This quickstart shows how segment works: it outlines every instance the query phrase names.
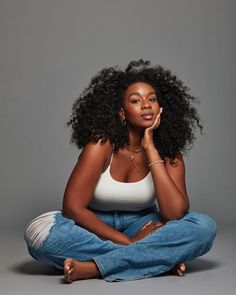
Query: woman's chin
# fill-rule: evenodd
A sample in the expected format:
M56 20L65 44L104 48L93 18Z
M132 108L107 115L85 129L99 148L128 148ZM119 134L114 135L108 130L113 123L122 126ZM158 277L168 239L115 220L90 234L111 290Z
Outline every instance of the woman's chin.
M136 129L141 129L145 130L147 128L151 127L153 123L152 122L148 123L147 122L144 124L133 125L132 127Z
M143 122L142 123L143 128L147 128L152 126L154 122L154 120L146 120Z

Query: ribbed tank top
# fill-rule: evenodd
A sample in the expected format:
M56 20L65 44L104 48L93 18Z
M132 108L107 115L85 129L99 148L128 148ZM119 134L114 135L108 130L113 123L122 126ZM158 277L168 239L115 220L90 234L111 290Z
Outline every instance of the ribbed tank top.
M142 180L135 182L131 182L127 183L118 181L112 178L110 171L111 164L113 156L112 152L110 163L106 170L102 173L96 186L94 192L93 198L89 205L89 207L94 209L106 211L114 211L118 210L127 211L136 211L145 209L153 206L156 202L154 185L152 180L151 171Z

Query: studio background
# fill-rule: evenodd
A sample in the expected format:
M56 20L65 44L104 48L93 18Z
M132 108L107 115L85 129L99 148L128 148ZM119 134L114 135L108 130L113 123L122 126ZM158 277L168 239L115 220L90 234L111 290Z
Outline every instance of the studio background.
M183 0L175 1L134 0L104 1L60 1L0 0L0 89L1 93L0 112L0 124L1 142L0 146L1 168L0 180L1 185L0 227L22 233L27 222L34 217L47 211L61 209L63 194L67 181L76 162L80 151L70 143L70 129L66 127L74 100L88 84L92 76L105 67L117 65L124 69L131 60L141 58L169 69L181 79L191 90L191 94L199 98L200 104L196 104L204 126L204 135L197 134L197 140L185 160L186 166L186 182L192 210L201 211L213 217L219 226L228 226L236 223L235 212L235 147L235 51L235 1L204 0L196 1Z
M142 295L147 293L154 294L203 294L214 295L221 294L234 295L236 287L235 274L236 268L235 243L236 239L235 232L236 221L235 208L235 168L236 164L235 153L236 148L235 139L235 74L236 70L235 53L236 2L232 0L103 0L0 0L0 201L0 279L1 291L3 295L22 294L97 294L110 295L131 294ZM33 218L48 211L61 209L65 186L78 158L80 151L70 143L70 130L66 125L71 113L72 104L97 72L103 68L117 65L124 69L131 60L141 59L150 60L153 65L159 64L175 73L190 89L190 93L198 98L200 104L195 105L200 115L204 128L204 134L196 133L197 139L185 159L186 171L186 181L191 209L205 213L214 218L218 226L218 232L213 247L210 252L192 262L188 262L185 278L170 276L154 277L149 279L110 284L102 280L95 279L78 281L69 286L62 283L63 273L59 273L49 266L34 260L29 256L23 237L25 225Z

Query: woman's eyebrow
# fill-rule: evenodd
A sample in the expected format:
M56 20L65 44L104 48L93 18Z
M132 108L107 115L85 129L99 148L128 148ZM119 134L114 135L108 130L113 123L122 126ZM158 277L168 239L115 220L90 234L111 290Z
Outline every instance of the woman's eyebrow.
M140 93L136 92L134 92L130 94L128 98L133 95L136 95L141 96ZM157 94L156 93L152 91L153 92L149 92L147 95L153 94Z

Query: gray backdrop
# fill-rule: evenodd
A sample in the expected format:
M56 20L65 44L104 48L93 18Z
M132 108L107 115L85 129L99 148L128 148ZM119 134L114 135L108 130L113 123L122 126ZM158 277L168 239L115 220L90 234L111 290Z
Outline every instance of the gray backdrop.
M124 68L131 59L141 58L150 60L154 64L160 64L171 70L191 88L191 93L199 98L201 103L197 106L205 127L204 136L199 135L188 157L185 157L187 175L186 179L192 209L204 212L212 216L220 226L235 223L235 127L235 60L235 1L203 0L158 1L154 0L85 1L61 0L38 1L28 0L0 0L0 89L1 93L0 120L1 143L0 147L1 167L0 181L1 189L0 226L22 230L28 220L46 211L60 209L66 182L77 160L79 151L69 144L70 132L66 125L73 101L87 85L93 75L106 66L118 65Z

